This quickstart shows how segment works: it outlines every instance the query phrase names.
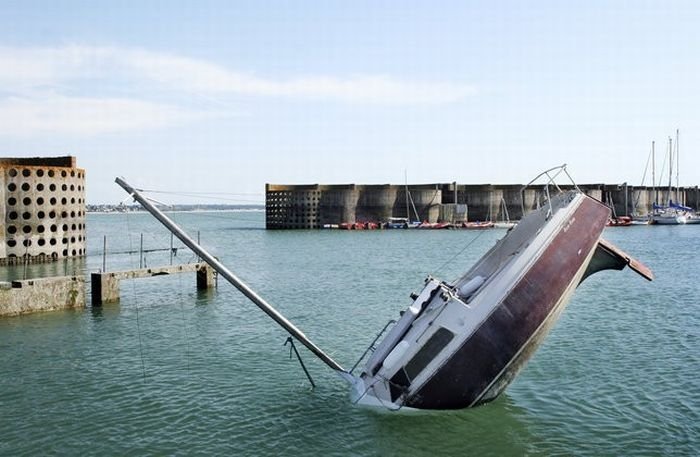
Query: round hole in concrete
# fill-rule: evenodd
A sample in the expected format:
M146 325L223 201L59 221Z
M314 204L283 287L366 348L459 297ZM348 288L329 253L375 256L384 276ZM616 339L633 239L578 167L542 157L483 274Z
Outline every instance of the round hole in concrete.
M8 190L12 192L16 191L17 187L15 183L9 183L8 186Z
M40 219L44 219L45 217L45 213L43 211L39 211L37 214L37 217Z
M44 185L43 183L38 183L36 187L38 191L43 191L45 186Z
M22 215L23 219L27 220L31 218L31 213L29 212L24 212Z
M50 177L54 177L55 173L54 170L49 170L48 172L48 176Z
M44 233L45 231L45 227L43 225L39 225L38 227L37 225L37 229L38 233Z
M51 197L53 198L50 198L50 204L52 205L56 205L57 201L55 197Z
M56 232L57 230L57 225L54 224L50 226L50 231L52 232Z
M14 211L11 211L8 215L9 219L14 220L16 220L18 217L18 213Z
M39 205L43 205L44 203L45 202L43 197L38 197L36 203Z
M65 178L67 176L67 172L64 170L62 171L61 172L61 176Z
M50 239L50 245L54 246L55 245L57 244L57 240L55 238L51 238L53 239Z
M17 243L16 242L15 240L8 240L7 243L8 246L11 247L15 247Z
M29 225L24 225L22 231L23 229L23 233L28 234L32 232L32 227Z
M49 189L49 190L53 192L54 191L56 190L56 185L54 184L50 184Z
M8 205L12 206L16 205L17 201L16 198L12 197L11 196L8 200Z
M31 205L32 202L31 198L27 197L26 196L23 200L23 204L26 205L24 206Z
M15 234L17 231L17 227L13 225L9 225L7 228L7 232L10 234Z
M9 176L12 177L16 177L18 173L16 169L12 168L8 171Z
M43 177L44 175L44 170L42 169L37 169L36 174L39 177Z
M30 184L25 182L25 183L22 184L21 189L24 191L29 191L31 187Z

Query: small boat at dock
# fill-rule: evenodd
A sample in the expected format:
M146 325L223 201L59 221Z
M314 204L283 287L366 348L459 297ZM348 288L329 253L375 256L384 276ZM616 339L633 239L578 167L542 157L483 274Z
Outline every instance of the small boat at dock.
M464 222L461 224L461 228L466 229L478 230L485 229L489 229L495 227L495 223L491 221L476 221L474 222Z

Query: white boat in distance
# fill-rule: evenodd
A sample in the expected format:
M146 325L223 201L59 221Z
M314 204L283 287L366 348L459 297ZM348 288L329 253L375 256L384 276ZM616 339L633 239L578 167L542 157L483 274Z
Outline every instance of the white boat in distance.
M208 253L126 182L118 178L117 182L181 240L315 355L350 383L352 403L396 410L403 408L430 409L452 409L472 407L493 400L513 379L539 345L559 316L575 289L587 276L606 269L622 269L627 265L647 279L654 278L649 269L600 237L610 214L609 208L584 194L574 185L572 190L564 191L553 182L560 173L567 174L564 165L546 171L537 177L546 176L546 204L526 216L499 241L466 274L451 284L428 276L423 290L378 344L379 335L351 370L347 371L314 344L311 340ZM358 377L352 373L367 355L371 354Z

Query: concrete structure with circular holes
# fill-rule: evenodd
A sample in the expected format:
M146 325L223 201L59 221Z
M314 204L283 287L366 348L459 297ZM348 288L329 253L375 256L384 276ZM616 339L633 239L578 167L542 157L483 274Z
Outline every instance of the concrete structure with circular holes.
M76 167L76 158L68 157L36 158L0 158L0 210L3 215L0 231L5 237L0 243L0 263L13 264L13 263L50 261L68 257L80 257L85 255L86 246L85 207L85 170Z

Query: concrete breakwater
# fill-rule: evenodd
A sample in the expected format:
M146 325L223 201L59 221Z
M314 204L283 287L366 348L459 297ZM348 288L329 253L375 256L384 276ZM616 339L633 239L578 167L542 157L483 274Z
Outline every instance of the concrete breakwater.
M522 190L523 185L507 185L487 184L475 185L451 183L438 184L400 185L360 185L356 184L338 185L290 185L266 184L266 229L314 229L329 224L364 222L385 222L394 217L405 217L415 220L433 222L444 221L451 222L497 220L517 220L543 203L547 197L542 187L532 187ZM622 184L586 184L577 186L586 194L611 206L616 215L650 214L654 202L666 202L670 199L694 208L700 207L700 193L698 186L681 188L672 190Z
M85 303L85 279L77 276L62 276L60 277L39 278L6 282L0 282L0 317L26 314L41 311L76 308L83 308Z

